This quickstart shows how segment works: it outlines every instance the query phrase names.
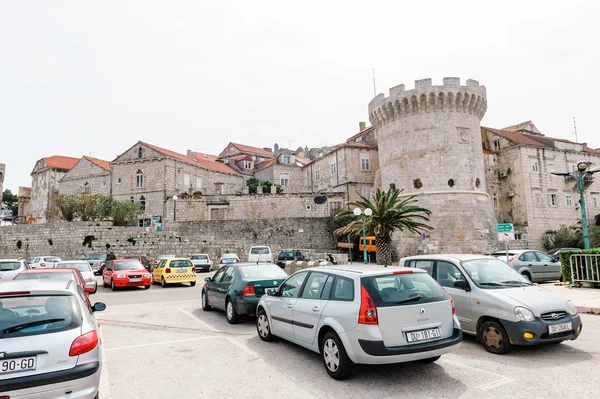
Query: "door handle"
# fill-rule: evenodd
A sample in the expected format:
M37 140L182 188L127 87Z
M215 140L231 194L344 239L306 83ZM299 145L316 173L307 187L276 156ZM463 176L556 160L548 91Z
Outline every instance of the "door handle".
M320 310L318 306L314 306L312 309L312 311L316 312Z
M544 266L549 266L546 264L544 264Z
M532 267L532 264L528 264L528 267Z
M293 308L294 305L292 304L288 304L287 307L289 308Z

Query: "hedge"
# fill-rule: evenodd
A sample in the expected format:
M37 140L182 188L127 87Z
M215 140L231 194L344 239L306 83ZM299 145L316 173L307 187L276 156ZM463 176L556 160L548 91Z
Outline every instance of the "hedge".
M571 271L570 260L570 256L576 254L600 254L600 248L594 248L596 249L573 251L568 251L560 252L561 274L562 274L563 282L572 283L571 278L572 276Z

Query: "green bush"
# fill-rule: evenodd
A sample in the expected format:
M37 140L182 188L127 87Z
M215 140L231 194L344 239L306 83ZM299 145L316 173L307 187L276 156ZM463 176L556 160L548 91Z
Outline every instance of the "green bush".
M596 249L573 251L564 251L560 253L561 273L564 282L568 283L572 283L572 276L571 271L570 260L570 256L576 254L600 254L600 248L594 248Z
M77 202L75 196L71 195L56 195L52 197L53 203L58 211L61 219L69 222L74 220L77 215Z
M581 230L564 226L557 230L547 230L542 236L542 247L549 252L555 252L555 250L562 248L583 248L583 238Z

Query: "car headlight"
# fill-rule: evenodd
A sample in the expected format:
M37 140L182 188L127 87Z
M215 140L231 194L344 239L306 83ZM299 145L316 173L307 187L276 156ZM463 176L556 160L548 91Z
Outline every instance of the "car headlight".
M145 272L144 277L149 278L151 278L152 275L150 273L146 273Z
M567 303L567 306L569 310L569 313L573 316L577 315L578 313L578 311L576 307L573 303L573 302L569 300Z
M118 273L117 278L124 278L127 277L123 274L119 274Z
M514 312L515 315L519 320L524 321L533 321L535 320L535 316L532 311L526 308L522 307L515 307Z
M96 279L89 277L91 278L89 278L84 281L89 282L94 282L95 280Z

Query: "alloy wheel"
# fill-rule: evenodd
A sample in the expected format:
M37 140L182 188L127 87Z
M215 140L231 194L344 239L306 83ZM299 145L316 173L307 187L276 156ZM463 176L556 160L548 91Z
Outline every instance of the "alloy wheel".
M323 354L326 366L331 372L335 372L339 368L340 358L338 347L333 339L327 339L324 344L323 349Z
M269 324L266 315L262 314L258 317L258 330L259 334L263 337L267 337L269 333Z

